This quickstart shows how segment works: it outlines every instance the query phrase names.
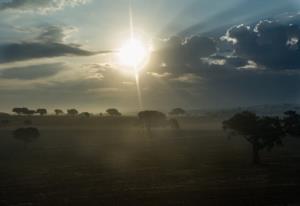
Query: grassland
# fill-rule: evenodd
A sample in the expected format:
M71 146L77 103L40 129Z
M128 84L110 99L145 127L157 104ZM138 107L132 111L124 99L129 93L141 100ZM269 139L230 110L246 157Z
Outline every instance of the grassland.
M221 128L221 120L206 118L183 118L179 119L182 128L179 132L169 129L154 129L151 136L142 129L137 119L133 117L111 118L93 117L89 118L69 117L31 117L34 127L39 128L41 135L39 139L31 144L25 149L22 143L12 138L12 131L17 128L22 127L24 121L27 117L9 117L10 123L6 126L0 128L0 205L101 205L231 205L300 205L300 140L289 138L285 139L285 146L262 154L264 165L256 167L251 164L251 147L243 138L227 139Z

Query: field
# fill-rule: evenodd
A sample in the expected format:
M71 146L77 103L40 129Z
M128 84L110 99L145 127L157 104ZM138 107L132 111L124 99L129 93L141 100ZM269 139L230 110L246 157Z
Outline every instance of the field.
M251 146L242 138L228 139L222 129L220 119L198 118L179 118L182 130L176 131L168 128L154 129L151 135L143 130L135 117L110 118L90 117L92 118L50 117L32 117L33 126L39 128L41 135L39 139L25 147L22 142L15 140L12 136L12 131L23 126L23 122L27 117L10 117L10 123L6 126L0 128L0 206L13 205L27 206L36 205L142 205L300 205L300 139L286 138L284 147L275 149L271 152L262 153L263 166L253 166L251 162Z

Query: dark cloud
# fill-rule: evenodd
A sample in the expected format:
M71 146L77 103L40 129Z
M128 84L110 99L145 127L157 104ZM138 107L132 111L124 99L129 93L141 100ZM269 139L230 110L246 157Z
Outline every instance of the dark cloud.
M190 26L179 33L179 35L189 35L197 33L201 33L202 34L206 33L212 35L218 35L224 33L227 29L233 25L240 24L240 22L254 22L271 16L275 16L281 13L285 13L287 11L296 11L299 6L295 5L295 1L287 0L284 1L280 0L252 0L250 1L242 1L238 2L233 6L223 6L224 10L221 11L208 17L200 18L198 23ZM202 3L197 2L196 1L194 7ZM206 7L203 4L202 8L196 8L200 10ZM220 4L218 1L218 7ZM202 11L205 13L206 11ZM211 11L212 9L208 10Z
M281 24L275 21L260 21L257 25L253 26L246 26L244 25L236 26L228 30L226 35L224 38L230 41L234 44L235 54L240 57L247 59L252 60L259 64L271 69L300 69L300 30L299 26L290 24L286 25Z
M172 72L170 73L194 72L195 68L197 68L201 62L201 58L210 56L216 52L216 45L214 40L210 38L206 37L196 36L192 36L194 37L184 39L179 37L171 37L170 39L159 42L157 50L153 52L152 57L150 63L150 67L157 71L161 70L162 71L166 68L172 68ZM156 69L160 67L162 69Z
M16 67L4 69L3 68L0 72L0 78L5 79L11 79L28 80L32 80L45 78L53 76L57 74L62 70L63 70L65 66L61 63L57 63L53 64L46 64L34 65L23 67Z
M106 53L111 51L93 52L80 48L80 45L65 43L65 39L67 38L69 33L74 30L74 28L55 25L48 25L39 28L40 32L37 34L32 34L37 36L33 40L15 43L8 43L0 45L0 63L4 63L11 62L29 60L39 58L48 58L64 56L89 56L94 55L100 53Z
M37 38L36 37L36 41L47 42L64 42L66 38L67 39L69 34L76 30L76 28L72 27L68 27L60 25L45 25L47 26L42 26L39 28L41 31Z
M21 43L16 43L1 45L0 48L0 62L2 63L27 60L39 58L47 58L63 56L89 56L97 54L97 53L84 50L74 45L59 43L55 43L47 42L43 43L29 42L25 42Z
M0 0L0 10L12 10L31 11L45 13L61 9L66 6L73 6L86 3L88 1L86 0Z

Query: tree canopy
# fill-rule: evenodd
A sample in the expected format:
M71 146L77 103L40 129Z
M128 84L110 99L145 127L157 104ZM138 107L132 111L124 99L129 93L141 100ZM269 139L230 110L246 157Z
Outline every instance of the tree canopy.
M114 108L111 108L106 110L107 114L109 114L111 116L117 117L118 116L122 116L122 115L118 110Z
M278 145L282 145L282 140L286 135L285 129L282 125L279 117L258 117L255 113L246 111L234 115L233 117L228 120L223 122L223 127L226 131L230 131L229 135L239 136L243 136L248 142L252 144L253 150L253 162L256 164L260 162L259 153L262 149L267 149L271 150L274 146Z
M141 111L143 112L139 112L138 115L139 119L143 122L145 127L149 130L151 130L152 127L162 125L166 122L166 118L167 119L165 114L161 112L157 111Z

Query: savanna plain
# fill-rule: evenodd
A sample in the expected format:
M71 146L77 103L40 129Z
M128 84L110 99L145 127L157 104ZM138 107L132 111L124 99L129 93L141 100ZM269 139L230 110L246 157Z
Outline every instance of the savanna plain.
M31 117L32 125L40 130L40 137L35 141L24 146L22 142L14 139L12 133L16 129L24 126L24 121L28 117L20 116L10 116L8 124L0 128L0 205L32 206L37 205L175 205L300 205L300 141L294 138L285 138L283 147L276 148L270 152L265 151L261 154L263 165L253 166L251 159L251 146L243 137L228 138L222 127L223 119L207 117L182 117L178 118L181 129L175 130L167 127L153 129L150 133L144 129L136 117L78 117L58 116Z

